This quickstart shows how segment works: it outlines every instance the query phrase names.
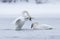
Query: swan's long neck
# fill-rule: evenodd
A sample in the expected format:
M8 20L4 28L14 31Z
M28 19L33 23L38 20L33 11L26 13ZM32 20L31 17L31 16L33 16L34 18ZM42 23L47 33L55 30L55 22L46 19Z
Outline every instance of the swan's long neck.
M23 15L25 17L31 17L28 12L24 12Z
M24 13L23 11L23 16L25 19L26 21L27 19L31 20L31 17L27 11L25 11Z

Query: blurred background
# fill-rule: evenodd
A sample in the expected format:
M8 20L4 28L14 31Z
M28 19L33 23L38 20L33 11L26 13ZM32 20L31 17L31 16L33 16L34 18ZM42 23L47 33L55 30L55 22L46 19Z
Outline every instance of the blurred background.
M26 10L31 14L29 15L35 16L36 18L36 16L40 18L41 17L53 17L57 18L55 17L59 18L60 16L60 10L59 12L60 8L60 0L0 0L0 16L3 17L13 17L20 16L20 13L21 15L23 11Z

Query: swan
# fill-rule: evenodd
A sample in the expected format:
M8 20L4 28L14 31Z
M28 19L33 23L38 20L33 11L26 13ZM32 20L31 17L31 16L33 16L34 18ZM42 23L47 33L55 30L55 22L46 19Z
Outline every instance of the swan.
M32 22L31 28L34 29L38 29L45 30L49 30L53 29L52 26L45 24L39 24L38 22L34 22L33 24Z
M15 19L14 23L16 27L15 31L16 30L21 30L26 21L29 20L31 21L32 18L27 11L25 11L21 14L23 15L21 16L16 19Z

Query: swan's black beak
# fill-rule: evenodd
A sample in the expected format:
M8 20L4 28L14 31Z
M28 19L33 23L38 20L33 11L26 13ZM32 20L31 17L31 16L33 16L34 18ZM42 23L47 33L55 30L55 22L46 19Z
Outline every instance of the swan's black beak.
M32 21L32 18L30 16L29 20Z
M33 24L32 23L31 28L33 28Z
M33 21L32 20L31 16L30 18L25 18L25 20Z

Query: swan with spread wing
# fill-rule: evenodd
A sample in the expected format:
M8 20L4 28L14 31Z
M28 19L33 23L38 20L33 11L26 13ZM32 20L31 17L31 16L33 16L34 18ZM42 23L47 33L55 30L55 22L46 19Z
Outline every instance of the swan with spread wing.
M16 30L21 30L24 24L26 23L24 22L30 20L31 22L32 18L27 11L25 11L21 14L23 15L21 16L16 19L15 20L14 22L16 23L14 23L16 27Z

